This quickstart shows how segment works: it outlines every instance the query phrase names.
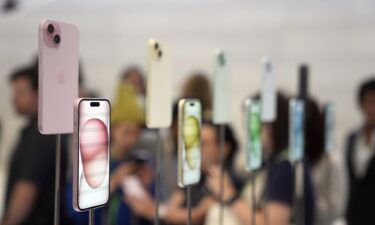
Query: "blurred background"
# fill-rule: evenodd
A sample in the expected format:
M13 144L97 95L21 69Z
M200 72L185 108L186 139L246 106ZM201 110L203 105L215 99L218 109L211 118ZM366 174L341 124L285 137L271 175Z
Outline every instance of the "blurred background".
M1 0L0 4L14 3L14 9L0 12L0 118L2 125L0 153L0 219L2 214L3 189L8 159L21 122L12 109L10 102L10 91L8 76L15 66L30 63L37 54L37 39L38 23L45 18L72 23L78 26L80 31L80 55L88 86L96 91L103 97L112 98L120 72L128 65L137 64L145 69L146 59L146 40L151 37L163 40L169 45L173 60L173 72L174 94L178 94L182 84L188 74L194 71L204 71L212 78L213 62L213 49L220 48L226 50L230 58L233 80L233 101L231 106L235 130L242 137L242 117L240 108L245 97L258 91L260 87L261 69L260 58L264 55L270 56L274 62L278 86L290 94L296 94L297 88L298 64L309 63L311 71L310 84L311 95L321 102L333 101L337 108L337 124L335 157L340 159L342 155L344 138L351 129L357 127L360 123L361 116L357 109L355 99L357 87L362 80L375 73L375 2L371 0L317 0L313 1L287 0L282 1L274 0L265 1L259 0L144 0L130 1L108 0L53 1L49 0Z

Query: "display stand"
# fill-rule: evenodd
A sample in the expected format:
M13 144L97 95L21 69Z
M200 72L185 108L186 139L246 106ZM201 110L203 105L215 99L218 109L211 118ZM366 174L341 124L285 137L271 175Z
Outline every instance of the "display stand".
M162 155L161 140L162 142L161 133L161 128L159 128L157 129L156 152L156 171L155 190L155 214L154 223L155 225L159 225L160 221L159 215L160 195L160 187L161 171Z
M293 212L296 225L304 225L305 223L305 217L304 192L304 170L303 161L298 161L293 164L294 179L294 187L295 193L293 203L294 208Z
M192 212L191 197L191 186L187 186L187 200L188 216L187 225L192 225Z
M96 209L90 209L89 212L89 225L94 225L94 220L95 216L94 211Z
M256 180L257 172L255 171L251 174L250 178L251 192L251 207L252 205L251 213L252 217L251 221L251 225L256 225L256 216L255 216L257 208L256 203Z
M223 225L224 209L223 195L224 189L224 174L225 170L224 159L224 155L225 135L225 125L223 124L221 124L219 128L219 134L220 132L219 139L219 152L221 169L220 170L220 178L219 183L220 181L219 194L220 209L219 214L219 225Z
M56 141L55 170L55 184L54 203L54 225L59 225L60 223L60 187L61 167L61 134L57 134L56 137Z

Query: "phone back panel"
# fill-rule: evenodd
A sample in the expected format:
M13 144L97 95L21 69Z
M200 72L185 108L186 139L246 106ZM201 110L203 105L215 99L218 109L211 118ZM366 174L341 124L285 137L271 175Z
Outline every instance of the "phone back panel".
M262 121L265 122L273 122L276 118L276 109L277 105L276 100L276 91L275 76L273 66L271 61L268 57L264 57L262 61L263 70L262 81L261 99L262 105Z
M214 57L214 81L213 104L213 122L216 124L222 124L229 123L231 120L231 85L230 72L227 58L223 51L216 51Z
M146 124L148 128L164 128L169 127L171 123L172 111L172 86L171 75L170 60L167 48L161 43L152 39L148 42L148 57L147 80L147 87L146 110Z
M73 25L49 20L45 20L40 23L39 30L39 86L38 121L39 131L44 134L52 134L73 133L73 116L74 102L78 97L78 73L79 61L78 44L79 40L77 27ZM59 44L50 43L48 38L48 24L53 24L55 31L59 33L61 39Z

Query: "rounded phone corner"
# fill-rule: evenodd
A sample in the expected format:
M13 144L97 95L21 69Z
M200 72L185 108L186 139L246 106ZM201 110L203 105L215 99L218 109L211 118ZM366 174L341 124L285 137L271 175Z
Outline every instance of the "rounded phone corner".
M39 30L43 30L44 26L49 20L46 19L42 19L39 24Z

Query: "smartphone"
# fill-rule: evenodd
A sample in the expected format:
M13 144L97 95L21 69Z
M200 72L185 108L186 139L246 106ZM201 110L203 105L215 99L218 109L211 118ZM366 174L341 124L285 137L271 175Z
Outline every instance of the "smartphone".
M147 193L144 187L138 177L134 176L129 176L125 178L124 178L122 182L122 189L124 193L131 196L136 197L140 199L145 198L147 195Z
M162 128L169 127L171 123L172 118L172 85L171 76L170 61L167 48L164 44L151 38L148 42L148 57L147 76L146 119L146 124L148 128Z
M78 99L75 104L74 120L75 118L74 141L73 168L73 203L75 211L82 211L106 205L109 199L109 181L110 133L110 102L105 99Z
M261 131L262 126L261 117L261 105L259 100L245 99L245 120L246 148L246 165L245 169L249 172L254 171L260 169L262 162L262 154Z
M304 155L304 102L300 99L294 98L289 101L289 123L290 121L289 128L289 159L293 162L302 160Z
M262 111L262 121L265 122L273 122L276 118L276 90L275 77L273 65L270 58L266 57L263 57L262 60L263 73L262 78L261 103L262 101L261 109L262 107L261 113Z
M329 153L330 151L331 153L334 148L335 138L335 108L333 103L326 103L323 109L324 115L324 122L325 130L324 134L325 144L325 152Z
M178 104L178 138L178 184L180 187L184 187L198 183L200 181L201 171L201 118L202 110L201 103L196 99L181 99Z
M225 53L220 50L214 51L214 81L213 104L213 122L216 124L223 124L231 122L231 110L230 112L231 106L231 81L229 69L229 65L227 57Z
M78 46L79 40L77 27L71 24L64 23L50 20L43 20L39 26L39 63L38 116L38 125L39 131L43 134L60 134L73 132L73 113L74 103L78 96L78 81L79 59Z

